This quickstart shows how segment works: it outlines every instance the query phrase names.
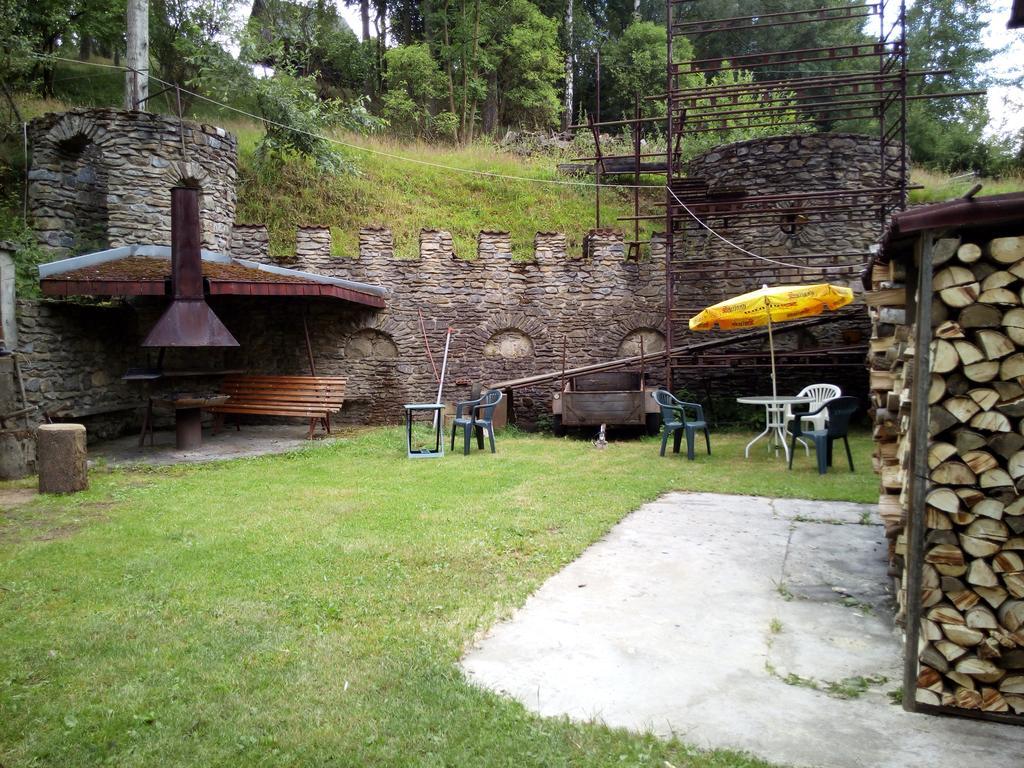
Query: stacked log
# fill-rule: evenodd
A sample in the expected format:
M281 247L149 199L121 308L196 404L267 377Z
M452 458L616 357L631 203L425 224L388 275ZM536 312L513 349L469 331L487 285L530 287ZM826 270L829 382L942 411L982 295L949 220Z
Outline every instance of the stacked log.
M921 573L921 612L916 700L925 704L1024 716L1024 237L1004 237L982 242L961 242L957 237L935 240L933 251L932 329L929 362L927 481ZM888 456L894 451L900 490L907 486L906 460L909 455L909 381L911 344L905 345L890 371L894 383L885 396L885 411L895 407L895 449L878 450L884 487ZM894 570L899 574L902 606L906 605L906 497L903 492L893 551ZM876 433L880 428L879 409L876 405Z
M874 443L873 465L881 480L879 511L889 546L890 573L896 580L897 591L904 564L900 544L906 521L906 498L902 492L905 478L905 460L909 443L907 436L910 411L909 378L911 353L906 313L906 274L902 265L894 261L886 264L874 263L871 274L871 290L864 295L873 327L868 356L870 398ZM898 620L902 620L904 606L901 602Z

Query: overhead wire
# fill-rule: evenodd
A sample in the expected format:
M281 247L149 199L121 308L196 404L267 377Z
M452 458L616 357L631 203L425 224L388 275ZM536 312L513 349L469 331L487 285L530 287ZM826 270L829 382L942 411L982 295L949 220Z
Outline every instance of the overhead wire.
M449 171L505 180L575 187L625 189L662 189L661 185L600 184L595 182L537 178L470 169L405 156L355 144L332 137L287 125L226 104L150 74L149 78L170 88L178 89L182 92L216 106L260 122L329 142L354 150L390 159ZM819 272L829 267L813 267L777 260L754 253L723 236L694 213L676 194L669 185L663 187L671 195L684 211L713 236L728 246L755 259L793 269ZM86 62L50 54L34 54L37 58L69 62L124 71L132 71L128 67L98 62Z
M821 272L831 267L814 267L806 265L796 264L770 258L753 252L743 247L723 236L710 226L692 211L678 196L670 186L666 186L666 189L680 207L700 225L713 236L727 245L740 252L754 258L781 266L800 270ZM844 269L852 265L842 265Z
M150 74L150 79L171 88L180 88L181 92L221 108L260 122L358 151L395 160L448 171L511 181L529 182L574 187L612 189L660 189L661 185L602 184L586 181L535 178L459 167L410 157L352 143L337 138L290 126L224 103ZM34 54L37 58L87 64L125 71L131 71L129 67L93 62L81 62L77 60L50 54Z

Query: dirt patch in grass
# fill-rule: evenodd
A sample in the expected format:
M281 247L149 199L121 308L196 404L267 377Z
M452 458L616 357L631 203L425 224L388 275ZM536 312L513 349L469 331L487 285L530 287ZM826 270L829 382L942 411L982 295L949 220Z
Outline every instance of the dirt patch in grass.
M72 536L88 523L106 520L105 510L113 506L113 502L92 502L69 509L47 508L31 504L38 498L37 492L30 489L0 490L0 544L16 543L28 541L52 541Z
M36 490L28 488L9 488L7 489L0 489L0 513L4 513L29 503L35 499L38 495Z

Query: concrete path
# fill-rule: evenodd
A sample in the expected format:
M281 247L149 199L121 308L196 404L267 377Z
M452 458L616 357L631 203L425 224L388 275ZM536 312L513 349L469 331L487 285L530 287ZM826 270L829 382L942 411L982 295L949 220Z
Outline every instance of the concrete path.
M270 425L243 425L239 431L229 424L223 431L214 436L208 428L203 430L202 444L197 448L189 450L177 450L173 430L156 431L152 447L148 438L144 446L138 447L138 435L127 435L111 440L89 445L89 459L103 462L111 466L142 464L163 465L232 459L288 452L300 449L316 442L307 440L308 424L294 421ZM322 433L318 432L318 439L331 439L351 433L353 428L334 427L331 436L321 438Z
M463 669L475 683L512 696L534 711L676 736L702 748L732 748L780 763L819 768L976 766L1018 768L1024 765L1024 728L906 713L887 696L901 685L901 643L893 626L883 536L873 506L675 492L640 508L540 589L510 621L499 624L463 659ZM866 684L868 689L857 698L841 699L826 692L830 685L847 689Z

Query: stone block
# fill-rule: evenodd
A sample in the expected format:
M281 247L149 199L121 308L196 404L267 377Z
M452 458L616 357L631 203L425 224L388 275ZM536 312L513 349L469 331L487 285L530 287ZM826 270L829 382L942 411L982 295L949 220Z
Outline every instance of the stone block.
M24 430L2 429L0 433L0 480L10 480L22 478L31 473L35 462L35 437L31 430Z
M88 488L86 433L85 426L78 424L44 424L37 429L36 446L40 493L72 493Z

